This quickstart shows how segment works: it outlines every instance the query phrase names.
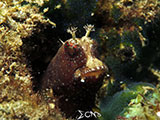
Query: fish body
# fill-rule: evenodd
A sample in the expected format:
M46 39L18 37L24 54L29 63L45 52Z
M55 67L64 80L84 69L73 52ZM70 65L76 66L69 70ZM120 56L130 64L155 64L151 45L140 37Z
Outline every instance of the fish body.
M72 34L72 38L64 42L62 46L61 46L49 65L42 80L42 88L43 90L49 88L53 89L54 96L55 95L58 99L58 106L62 112L64 112L67 117L73 116L75 117L77 111L80 110L87 111L92 109L95 105L95 97L97 92L101 86L103 82L104 74L106 72L107 68L105 64L100 60L97 57L97 51L96 49L97 45L95 41L89 37L89 33L93 30L93 26L89 25L84 27L86 30L86 35L81 38L76 38L75 34L76 30L76 28L74 28L68 29L68 32Z

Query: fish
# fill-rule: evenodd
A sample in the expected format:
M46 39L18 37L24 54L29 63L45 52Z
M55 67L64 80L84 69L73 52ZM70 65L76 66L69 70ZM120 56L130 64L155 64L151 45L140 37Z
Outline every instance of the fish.
M51 61L42 79L41 88L43 90L48 89L52 89L55 97L58 98L58 107L60 111L64 113L66 117L70 117L75 118L77 114L77 111L80 110L86 111L91 110L95 105L95 100L97 91L99 90L103 83L103 81L105 74L108 70L107 66L99 59L98 58L97 45L96 41L89 37L91 31L94 31L94 26L92 25L85 25L84 28L86 31L85 35L80 38L77 38L76 35L77 28L76 27L72 27L67 30L67 32L71 34L72 38L69 39L64 42L62 40L62 46L61 46L56 54Z

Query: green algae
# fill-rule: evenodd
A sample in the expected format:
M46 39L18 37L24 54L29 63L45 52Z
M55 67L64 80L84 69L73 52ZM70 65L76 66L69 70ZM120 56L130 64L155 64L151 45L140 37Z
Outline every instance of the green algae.
M147 83L132 83L127 89L116 93L115 95L109 98L109 96L108 96L101 101L101 105L100 105L102 117L98 119L103 120L116 120L114 119L120 120L124 120L122 119L129 120L135 120L133 119L140 120L145 120L150 118L152 120L158 120L158 115L157 117L156 113L159 108L158 104L160 102L158 97L160 96L158 89L151 84Z
M147 93L140 92L135 94L135 91L143 90L143 85L139 89L130 90L130 88L126 90L127 85L134 86L133 82L139 82L141 81L149 83L156 86L159 84L159 61L159 48L160 14L159 15L160 7L160 2L157 0L118 0L114 1L104 0L100 0L98 3L98 8L96 12L97 18L101 24L99 28L99 34L101 38L101 43L100 45L103 49L102 53L102 57L111 70L112 79L112 83L111 87L107 88L106 99L102 99L100 107L102 111L102 115L104 120L118 119L119 120L157 120L160 118L157 114L159 107L159 88L157 87L149 88L151 87L145 88ZM148 93L147 91L153 91Z

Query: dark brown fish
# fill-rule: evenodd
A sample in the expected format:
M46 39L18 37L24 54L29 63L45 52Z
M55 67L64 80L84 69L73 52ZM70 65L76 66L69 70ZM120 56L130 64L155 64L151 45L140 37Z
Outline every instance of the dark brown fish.
M64 112L67 117L71 117L69 116L75 117L78 110L80 110L87 111L92 109L95 105L95 97L97 92L101 86L103 82L104 74L107 69L107 67L96 57L97 55L96 46L96 42L89 37L90 32L93 31L93 26L89 25L88 25L84 27L86 30L86 35L81 38L76 38L75 31L76 33L76 28L67 29L69 30L67 31L72 34L72 38L63 43L63 44L60 48L55 56L52 60L48 67L46 72L42 80L42 89L44 90L47 88L52 88L53 90L54 96L58 97L58 106L62 112Z

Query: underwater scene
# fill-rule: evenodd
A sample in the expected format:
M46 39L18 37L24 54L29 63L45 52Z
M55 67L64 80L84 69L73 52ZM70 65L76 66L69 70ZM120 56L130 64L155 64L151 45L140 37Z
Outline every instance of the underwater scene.
M160 0L0 0L0 120L160 120Z

